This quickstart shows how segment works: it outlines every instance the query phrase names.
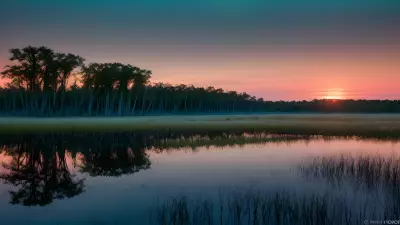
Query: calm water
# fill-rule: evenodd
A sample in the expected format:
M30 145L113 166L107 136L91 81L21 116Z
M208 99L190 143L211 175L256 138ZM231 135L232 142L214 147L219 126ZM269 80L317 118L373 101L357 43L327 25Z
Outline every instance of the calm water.
M222 133L204 134L130 134L62 134L7 136L0 137L1 150L0 159L3 163L1 168L0 201L0 216L3 224L160 224L155 221L149 222L150 214L166 201L182 196L192 199L207 199L216 203L221 196L227 196L231 193L247 193L252 190L273 194L278 192L287 191L297 196L330 195L329 199L341 199L351 205L352 210L356 211L367 205L367 209L376 214L366 217L365 212L354 222L366 220L400 219L399 210L388 210L399 206L400 198L396 190L400 180L400 158L396 155L400 150L400 144L395 140L380 140L353 138L337 138L305 137L239 133L233 134Z

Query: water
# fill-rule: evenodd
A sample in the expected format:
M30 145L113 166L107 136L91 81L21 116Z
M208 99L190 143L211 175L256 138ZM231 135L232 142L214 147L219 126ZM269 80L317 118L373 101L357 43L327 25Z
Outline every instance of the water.
M397 154L400 150L400 145L397 140L382 140L374 139L307 136L287 136L263 134L235 133L210 133L206 134L178 133L130 133L116 134L105 133L101 134L44 134L1 136L0 143L3 147L0 156L3 165L0 169L2 183L0 185L0 215L3 224L159 224L155 221L149 221L151 211L155 215L164 204L168 205L174 199L185 196L192 200L203 199L213 203L215 225L219 221L217 216L219 199L225 197L229 199L232 193L244 195L259 192L264 194L289 193L291 201L300 198L310 198L313 194L317 196L328 196L329 207L338 204L331 199L342 200L348 205L354 216L350 219L354 224L360 221L369 220L398 219L398 188L400 181L400 159ZM358 209L364 209L366 205L368 213L360 214Z

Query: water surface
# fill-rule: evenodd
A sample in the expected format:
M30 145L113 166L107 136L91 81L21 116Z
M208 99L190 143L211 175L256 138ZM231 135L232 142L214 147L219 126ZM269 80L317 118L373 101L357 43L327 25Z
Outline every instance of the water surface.
M150 213L165 201L183 196L193 199L207 199L217 204L220 197L232 193L244 193L253 190L271 194L286 191L298 196L309 196L316 193L321 196L328 195L336 199L343 199L355 208L369 204L368 210L376 212L375 219L398 219L397 211L378 211L385 205L392 204L388 199L400 200L396 192L400 179L400 158L396 156L400 150L400 144L395 140L366 139L354 137L285 136L254 133L153 134L133 133L116 134L105 133L101 134L42 134L2 136L1 141L2 148L0 159L3 163L1 168L0 201L0 215L4 224L159 224L149 221Z

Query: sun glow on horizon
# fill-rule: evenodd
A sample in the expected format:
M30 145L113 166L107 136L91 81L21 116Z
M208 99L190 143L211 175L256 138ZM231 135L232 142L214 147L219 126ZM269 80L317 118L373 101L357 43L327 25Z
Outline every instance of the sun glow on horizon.
M319 98L333 100L337 100L344 99L345 94L344 93L343 89L329 89L325 91L324 91L322 96Z

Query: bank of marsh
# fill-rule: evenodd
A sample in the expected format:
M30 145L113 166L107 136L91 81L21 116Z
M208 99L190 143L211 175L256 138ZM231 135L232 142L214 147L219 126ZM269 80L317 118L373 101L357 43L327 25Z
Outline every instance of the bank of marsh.
M146 130L168 129L175 130L189 130L193 131L202 130L261 130L273 133L300 134L339 135L396 136L400 136L400 114L286 114L261 114L259 115L212 115L178 116L154 116L132 117L75 117L53 118L11 117L6 117L0 118L0 132L6 133L15 132L30 132L49 131L53 132L72 131L108 131L135 130L139 131Z

